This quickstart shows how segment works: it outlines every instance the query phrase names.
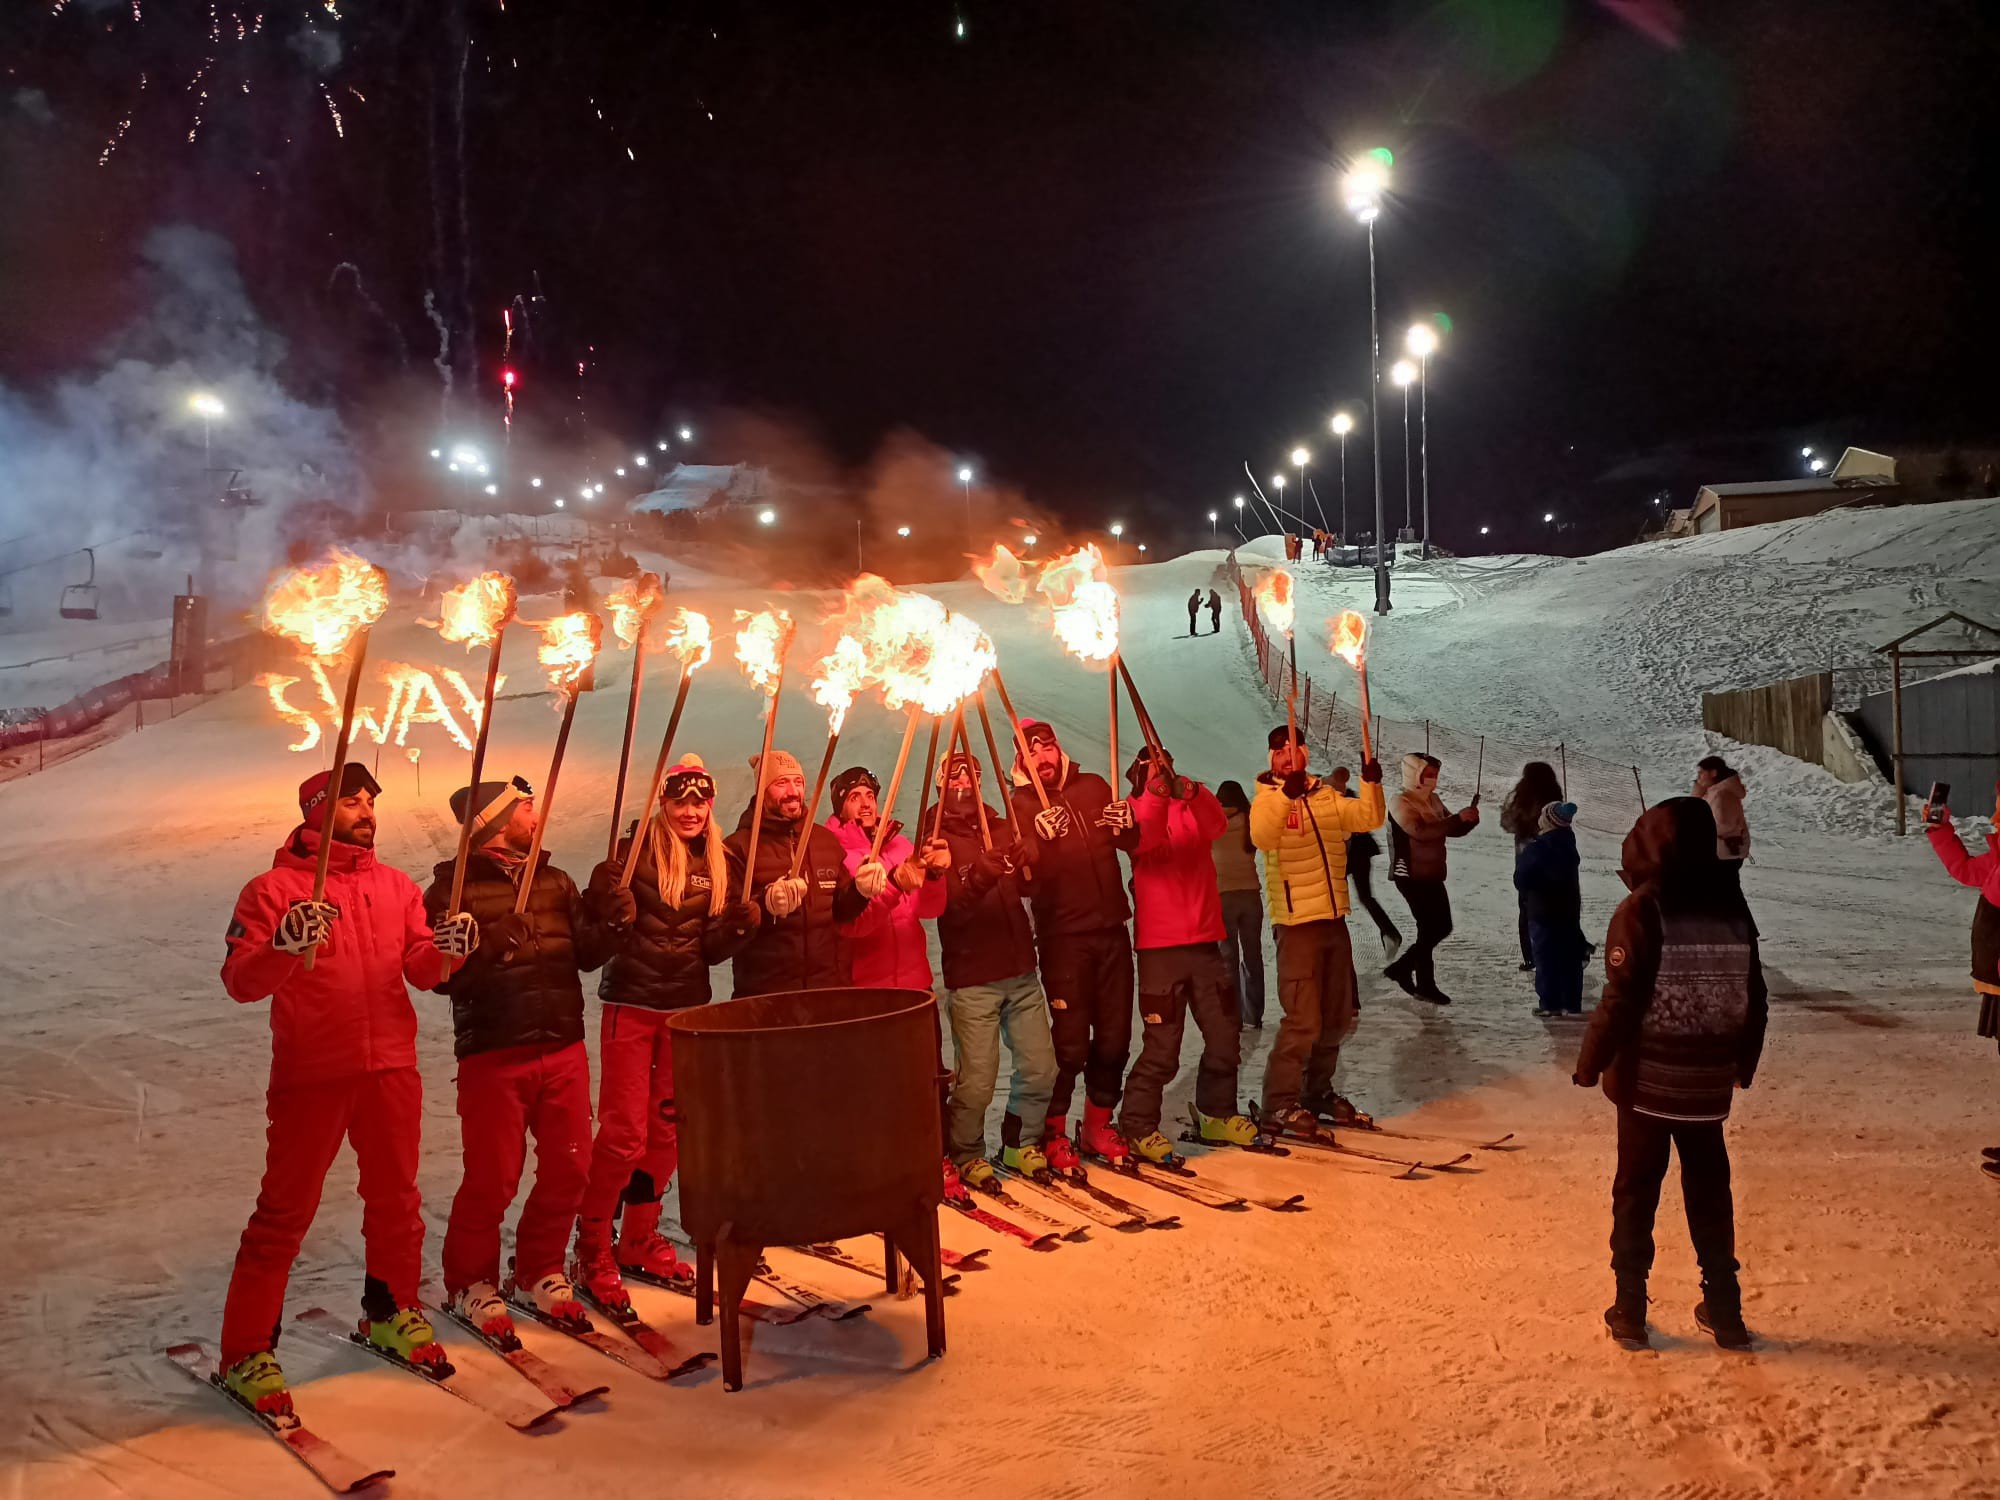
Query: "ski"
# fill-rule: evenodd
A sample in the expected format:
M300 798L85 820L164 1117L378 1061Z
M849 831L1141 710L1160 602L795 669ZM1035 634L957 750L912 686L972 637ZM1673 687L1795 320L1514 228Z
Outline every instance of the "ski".
M314 1306L295 1315L294 1323L343 1346L361 1350L436 1387L520 1431L527 1431L556 1416L563 1405L529 1399L490 1375L471 1366L446 1364L437 1374L375 1344L326 1309Z
M985 1246L968 1252L961 1252L947 1248L941 1248L941 1261L944 1266L961 1271L975 1271L988 1269L985 1257L989 1252Z
M1149 1209L1104 1189L1095 1182L1080 1167L1070 1174L1057 1174L1058 1180L1065 1186L1090 1198L1114 1211L1139 1217L1151 1228L1164 1229L1181 1227L1179 1214L1158 1215Z
M308 1429L294 1411L287 1419L258 1411L227 1388L212 1356L198 1342L173 1345L162 1351L166 1358L197 1383L219 1395L235 1409L250 1416L260 1428L286 1448L305 1467L333 1492L344 1494L362 1490L395 1476L392 1468L371 1468Z
M1071 1194L1050 1173L1028 1174L996 1163L996 1168L1007 1181L1019 1181L1034 1190L1046 1195L1057 1204L1098 1224L1123 1232L1142 1232L1149 1226L1146 1217L1140 1214L1120 1212L1081 1194Z
M795 1245L788 1248L799 1254L810 1256L850 1270L870 1278L877 1287L885 1285L886 1269L879 1261L866 1260L837 1244L827 1243L810 1245ZM947 1295L955 1293L960 1276L955 1272L947 1272L942 1276L943 1290Z
M969 1190L964 1190L964 1196L948 1195L944 1200L946 1205L985 1227L1013 1238L1032 1250L1047 1252L1055 1250L1060 1239L1055 1233L1037 1233L978 1206L971 1201Z
M1043 1212L1013 1197L995 1179L993 1185L970 1190L991 1199L1030 1222L1046 1226L1060 1238L1072 1241L1081 1241L1087 1237L1087 1228Z
M1122 1166L1109 1166L1109 1170L1119 1175L1204 1206L1224 1211L1249 1211L1247 1198L1191 1182L1176 1175L1153 1174L1148 1168L1129 1163Z
M684 1356L665 1335L643 1319L629 1301L621 1307L600 1301L587 1291L577 1268L572 1268L572 1284L581 1299L604 1315L622 1333L646 1353L668 1368L668 1379L702 1369L718 1357L714 1351L704 1351Z
M648 1378L664 1381L672 1378L674 1372L652 1355L635 1346L628 1347L591 1326L587 1319L569 1322L544 1313L524 1292L510 1286L502 1291L511 1309L563 1334Z
M590 1397L604 1394L610 1387L603 1385L579 1390L572 1387L550 1366L526 1348L516 1335L496 1339L444 1302L434 1308L508 1363L515 1371L552 1401L565 1408Z
M1499 1151L1516 1138L1512 1131L1491 1139L1406 1131L1374 1125L1364 1127L1349 1127L1362 1129L1368 1134L1393 1139L1450 1145L1488 1151Z
M773 1327L787 1326L813 1316L813 1310L803 1307L783 1307L746 1296L739 1303L739 1314ZM632 1268L624 1268L622 1273L627 1279L636 1280L693 1300L698 1296L693 1280L656 1278Z
M830 1297L802 1283L788 1277L760 1262L759 1268L753 1275L755 1280L771 1288L812 1313L816 1313L831 1321L845 1321L870 1311L871 1304L865 1302L853 1303Z
M1444 1161L1424 1161L1350 1146L1336 1140L1310 1140L1288 1136L1283 1139L1287 1149L1307 1153L1303 1159L1311 1159L1322 1154L1338 1155L1396 1166L1405 1169L1397 1176L1408 1177L1420 1171L1433 1172L1460 1166L1472 1160L1470 1151Z

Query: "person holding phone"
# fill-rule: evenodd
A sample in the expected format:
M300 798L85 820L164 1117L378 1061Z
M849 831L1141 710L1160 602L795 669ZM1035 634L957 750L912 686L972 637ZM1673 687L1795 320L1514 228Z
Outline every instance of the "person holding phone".
M2000 784L1996 784L1995 820L1989 827L1987 851L1977 856L1970 855L1952 822L1948 802L1950 787L1946 782L1933 784L1921 815L1931 845L1951 877L1958 883L1980 891L1971 930L1971 976L1981 1003L1977 1032L1980 1036L2000 1040L2000 848L1994 845L1993 827L2000 824ZM1989 1179L2000 1183L2000 1144L1983 1148L1981 1170Z

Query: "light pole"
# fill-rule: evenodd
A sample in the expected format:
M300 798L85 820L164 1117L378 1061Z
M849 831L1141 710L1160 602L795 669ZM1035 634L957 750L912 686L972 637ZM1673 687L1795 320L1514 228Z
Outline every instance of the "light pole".
M1282 474L1271 475L1271 483L1277 495L1277 501L1274 509L1279 518L1281 533L1289 535L1291 518L1282 508L1283 491L1286 481Z
M1347 494L1345 451L1346 440L1353 427L1353 419L1346 411L1334 414L1330 424L1332 432L1339 438L1341 494L1342 536L1344 542L1348 533Z
M1394 159L1386 148L1375 148L1361 157L1348 173L1344 184L1346 207L1367 230L1369 269L1371 356L1371 424L1374 470L1376 610L1382 615L1391 611L1389 569L1382 548L1382 534L1386 526L1383 495L1379 424L1380 350L1374 225L1380 214L1382 197L1389 185L1389 169Z
M1236 512L1235 527L1247 545L1248 538L1247 534L1243 532L1241 523L1244 518L1245 500L1242 495L1235 495L1232 500Z
M212 469L211 452L211 426L213 421L226 415L226 407L218 397L208 392L199 392L190 397L188 404L191 410L202 417L204 436L204 470Z
M1418 374L1416 366L1407 360L1399 360L1392 366L1391 379L1403 392L1403 432L1406 503L1405 526L1399 540L1408 540L1413 533L1412 496L1412 479L1410 461L1410 422L1409 391Z
M1121 522L1113 522L1109 529L1114 543L1113 550L1115 562L1117 540L1121 537L1124 529Z
M1219 513L1215 510L1210 510L1207 515L1211 522L1212 534L1212 540L1216 539L1219 535L1218 524L1218 519Z
M973 472L969 465L961 465L957 471L957 477L962 486L965 520L968 540L973 530L969 496Z
M1438 348L1438 336L1431 324L1419 323L1410 328L1406 337L1406 347L1418 360L1420 419L1420 434L1419 441L1422 499L1422 556L1427 560L1431 555L1431 536L1428 479L1427 407L1428 359Z
M1289 456L1291 462L1299 471L1300 488L1299 498L1301 517L1304 513L1304 504L1309 492L1306 469L1310 459L1310 452L1301 444L1294 448ZM1315 493L1312 498L1321 523L1321 530L1327 529L1327 520L1322 506L1320 506Z

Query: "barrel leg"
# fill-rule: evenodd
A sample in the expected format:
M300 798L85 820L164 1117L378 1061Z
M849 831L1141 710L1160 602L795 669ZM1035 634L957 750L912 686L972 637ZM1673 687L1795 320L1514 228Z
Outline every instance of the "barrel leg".
M892 1231L883 1231L882 1238L884 1247L885 1289L892 1294L900 1293L901 1268L896 1237Z
M713 1321L715 1280L714 1248L711 1244L704 1242L696 1246L696 1321L699 1326L707 1326Z
M933 1359L946 1353L941 1246L935 1207L921 1206L910 1213L893 1233L893 1241L909 1260L923 1281L924 1289L928 1353Z
M720 1279L720 1309L722 1316L722 1357L725 1388L731 1392L742 1389L741 1302L761 1257L763 1247L752 1244L741 1244L723 1237L716 1245Z

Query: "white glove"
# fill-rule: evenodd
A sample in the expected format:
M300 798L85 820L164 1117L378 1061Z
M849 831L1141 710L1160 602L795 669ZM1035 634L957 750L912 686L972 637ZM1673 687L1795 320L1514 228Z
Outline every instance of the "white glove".
M337 908L330 903L302 899L292 903L280 919L272 939L272 946L278 950L296 956L308 954L328 940Z
M1121 799L1108 802L1097 819L1099 825L1121 833L1134 827L1134 818L1129 801Z
M807 882L802 878L788 878L772 882L765 890L764 901L766 908L774 918L782 920L803 906L807 890Z
M1038 836L1045 842L1052 842L1064 836L1070 829L1070 817L1065 805L1052 805L1037 813L1033 821Z
M433 946L444 956L455 959L468 958L479 947L479 932L476 920L469 912L461 912L440 922L433 931Z
M869 860L862 863L855 871L854 883L862 895L872 901L882 893L887 883L888 871L880 861Z

